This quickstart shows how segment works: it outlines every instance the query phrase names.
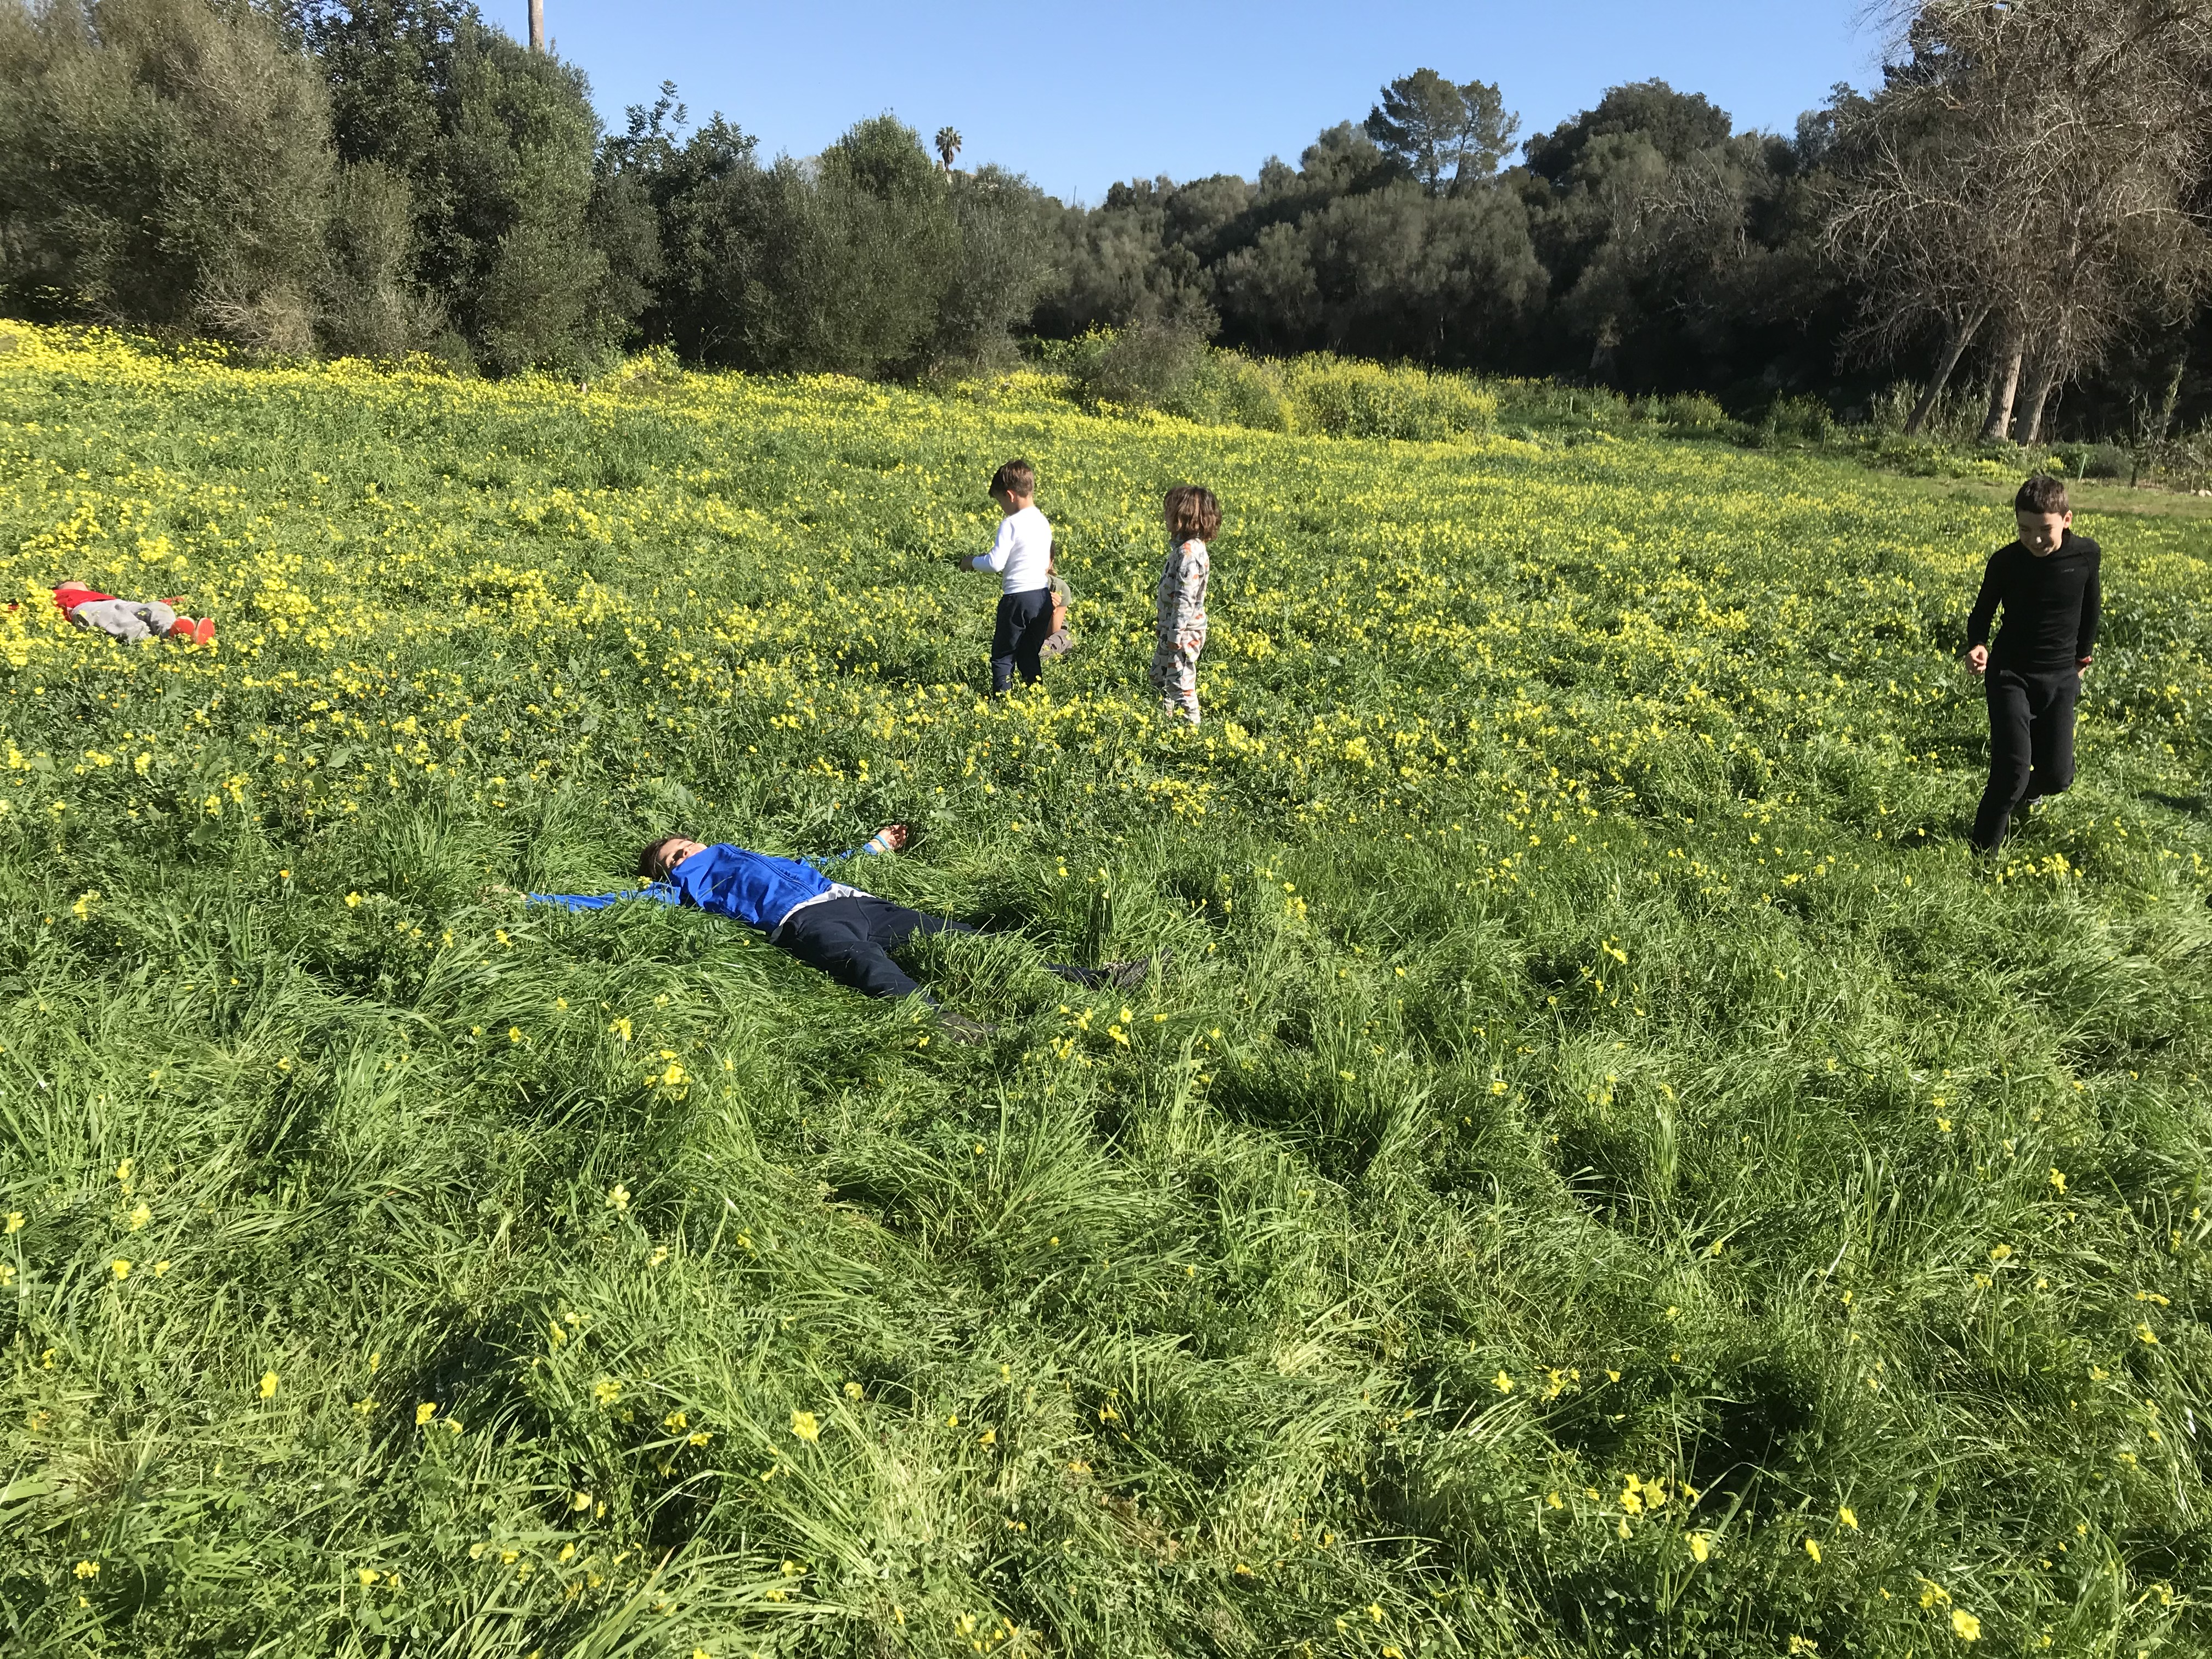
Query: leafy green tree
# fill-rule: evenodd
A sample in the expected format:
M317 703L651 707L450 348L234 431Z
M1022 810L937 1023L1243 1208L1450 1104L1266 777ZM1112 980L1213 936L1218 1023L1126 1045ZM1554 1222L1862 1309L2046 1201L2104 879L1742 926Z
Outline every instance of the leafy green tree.
M836 372L866 375L915 374L941 360L1003 356L1010 325L1025 318L1044 273L1043 199L1022 180L993 168L951 179L931 160L916 132L888 115L860 123L808 167L786 158L761 167L753 141L718 117L685 140L671 88L656 106L631 111L630 132L610 146L614 177L629 179L657 210L664 263L647 325L702 360L769 372Z
M612 185L594 167L600 130L581 71L547 54L533 53L485 23L468 0L312 0L295 15L295 25L317 50L331 84L337 148L347 162L376 161L407 179L412 200L417 279L441 303L481 362L503 373L536 365L579 372L602 360L628 336L658 265L657 229L623 187Z
M1592 140L1610 135L1639 134L1668 161L1680 164L1698 152L1726 142L1735 131L1729 116L1701 94L1678 93L1664 80L1657 79L1610 88L1595 107L1528 141L1526 161L1530 172L1562 188Z
M1765 403L1777 387L1832 380L1835 337L1844 324L1834 278L1815 246L1820 218L1804 185L1805 158L1789 139L1733 131L1729 117L1704 98L1650 82L1610 89L1595 106L1529 143L1528 167L1510 177L1528 207L1534 248L1550 276L1547 324L1528 343L1525 365L1647 391L1712 387L1747 404Z
M1455 85L1432 69L1424 68L1386 85L1364 125L1365 133L1383 153L1408 170L1432 197L1488 178L1510 149L1519 117L1504 112L1500 88L1494 84L1475 81Z
M60 0L33 11L20 0L0 0L0 278L13 305L27 311L221 336L260 350L311 351L331 187L328 100L315 70L263 10L193 0Z
M986 368L1010 362L1015 356L1014 331L1027 325L1054 272L1051 261L1057 208L1029 180L991 165L952 177L951 207L958 234L958 256L942 299L929 353L933 366Z
M404 178L378 161L343 165L337 172L329 223L327 264L319 288L318 334L325 349L338 356L392 358L435 341L444 323L442 310L414 281L415 246L410 195Z

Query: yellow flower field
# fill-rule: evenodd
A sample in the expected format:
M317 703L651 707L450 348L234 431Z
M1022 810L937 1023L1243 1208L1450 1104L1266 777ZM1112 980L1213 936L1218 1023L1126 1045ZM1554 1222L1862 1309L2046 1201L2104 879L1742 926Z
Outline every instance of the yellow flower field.
M262 368L16 325L0 337L0 975L1 1611L24 1652L1654 1654L2185 1651L2203 1644L2207 1108L2205 677L2212 531L2178 515L2084 515L2106 547L2106 627L2084 700L2081 781L1979 865L1962 841L1984 763L1978 691L1956 659L1974 584L2010 513L1816 456L1576 430L1392 444L1089 417L1038 376L952 393L633 370L588 389L342 364ZM673 830L786 853L840 853L896 820L914 843L836 873L889 897L1020 930L917 945L916 974L996 1036L959 1046L924 1008L859 1000L726 921L648 905L571 917L508 894L623 887L641 842ZM988 544L992 467L1030 458L1077 595L1075 650L1033 691L985 701L993 584L951 565ZM1146 687L1163 489L1190 480L1222 498L1197 732L1161 720ZM49 597L65 578L216 618L216 644L126 647L71 629ZM1039 965L1170 951L1142 990L1076 994Z

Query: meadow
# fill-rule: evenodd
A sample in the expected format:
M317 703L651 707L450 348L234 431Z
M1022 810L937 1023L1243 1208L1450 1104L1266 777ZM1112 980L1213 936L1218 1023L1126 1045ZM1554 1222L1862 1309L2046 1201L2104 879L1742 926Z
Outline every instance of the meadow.
M1963 842L1985 757L1979 694L1957 658L1975 579L2011 515L1818 454L1543 429L1416 444L1089 416L1036 378L940 397L851 382L680 375L649 363L588 389L339 366L258 368L19 328L0 375L0 1647L21 1655L685 1656L2196 1654L2212 1647L2206 946L2212 522L2103 513L2106 624L2083 705L2081 781L1984 863ZM497 892L620 887L647 835L678 830L783 853L841 851L896 819L915 842L852 878L885 896L1019 927L922 949L928 981L996 1038L952 1045L924 1009L859 1000L723 920L648 906L569 917ZM988 471L1028 456L1078 592L1077 648L1036 691L983 702L992 586L951 567L989 535ZM1162 489L1188 479L1222 496L1200 730L1160 721L1145 684ZM215 614L215 646L129 648L69 629L46 592L65 576ZM1038 964L1170 951L1173 970L1136 992L1075 995Z

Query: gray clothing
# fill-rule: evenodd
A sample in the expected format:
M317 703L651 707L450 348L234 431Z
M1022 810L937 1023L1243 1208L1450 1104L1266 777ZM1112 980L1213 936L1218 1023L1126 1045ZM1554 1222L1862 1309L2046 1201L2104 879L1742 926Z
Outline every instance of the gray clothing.
M118 598L78 605L66 614L78 627L96 629L128 642L167 636L178 615L173 608L158 601L132 601Z

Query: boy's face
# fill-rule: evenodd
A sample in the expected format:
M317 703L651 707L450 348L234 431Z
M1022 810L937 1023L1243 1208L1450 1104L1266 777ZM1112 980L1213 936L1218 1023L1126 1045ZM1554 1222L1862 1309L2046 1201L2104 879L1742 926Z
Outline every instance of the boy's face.
M658 851L658 860L664 876L673 872L678 866L693 854L705 850L703 843L679 837L674 837L661 844Z
M2036 513L2023 509L2015 509L2021 544L2034 556L2045 557L2057 550L2071 523L2072 513Z

